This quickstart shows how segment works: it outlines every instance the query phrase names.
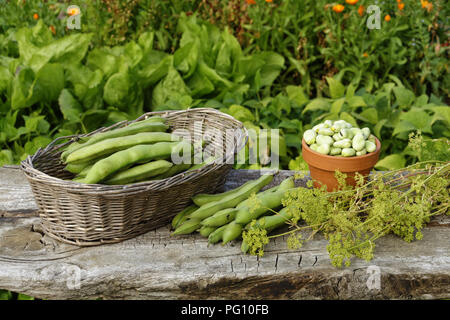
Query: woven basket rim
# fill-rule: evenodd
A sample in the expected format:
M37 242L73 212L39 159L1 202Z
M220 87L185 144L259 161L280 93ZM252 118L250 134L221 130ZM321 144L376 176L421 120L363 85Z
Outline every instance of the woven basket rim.
M163 190L191 181L210 172L230 164L228 162L230 158L235 156L246 144L249 138L247 130L242 123L230 115L212 108L193 108L185 110L171 110L148 112L133 120L129 121L122 121L114 124L108 127L103 127L89 133L59 137L53 140L47 147L38 149L35 154L29 156L21 162L21 169L26 174L27 178L39 182L44 182L47 184L68 189L75 193L104 194L122 192L129 194L143 192L141 191ZM208 113L227 118L237 126L243 133L234 148L233 154L229 153L224 155L222 163L218 164L214 162L207 164L200 168L189 171L185 171L168 178L160 180L154 180L124 185L85 184L69 180L66 180L49 175L35 168L33 162L42 154L54 149L59 149L67 145L80 139L78 138L89 136L99 132L107 131L123 125L127 125L147 118L153 116L172 116L186 113ZM70 140L64 143L57 144L58 141Z

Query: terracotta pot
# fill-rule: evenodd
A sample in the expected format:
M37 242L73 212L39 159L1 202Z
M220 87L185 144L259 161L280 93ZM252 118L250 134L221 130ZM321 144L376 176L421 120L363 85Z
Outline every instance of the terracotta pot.
M324 155L312 150L307 144L303 138L302 143L302 154L303 158L309 167L310 173L314 183L314 187L319 187L323 184L327 185L327 190L330 192L338 189L338 183L334 175L336 169L347 175L346 183L349 185L355 186L356 183L354 179L355 172L358 172L367 178L367 177L379 158L381 147L380 141L376 137L376 151L360 156L348 157Z

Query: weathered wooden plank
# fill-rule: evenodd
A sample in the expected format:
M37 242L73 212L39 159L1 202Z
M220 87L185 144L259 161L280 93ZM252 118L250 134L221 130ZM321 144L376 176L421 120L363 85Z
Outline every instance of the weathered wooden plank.
M0 217L25 217L36 216L38 208L35 202L32 194L30 185L28 183L24 174L23 174L18 166L6 166L4 167L0 167Z
M319 237L299 250L291 251L286 248L285 239L278 239L268 245L265 256L259 259L255 257L241 254L238 241L228 245L208 246L206 240L198 236L170 237L167 228L162 228L125 242L91 248L80 248L54 242L38 233L32 231L32 222L37 223L37 218L3 221L0 231L0 287L47 299L58 298L80 299L87 298L188 299L261 299L350 299L393 298L397 299L450 297L450 233L447 227L428 228L424 230L424 240L408 244L394 237L388 236L379 241L374 260L367 262L355 258L350 268L337 269L331 266L326 249L326 241ZM380 271L379 288L376 276L370 274L374 271ZM371 277L375 280L373 286L367 284Z
M92 298L181 299L361 299L391 298L398 299L423 298L450 298L450 225L448 217L437 219L424 230L424 240L407 243L393 236L384 237L378 241L374 259L369 262L354 258L351 267L338 269L331 266L326 249L327 241L319 236L298 250L288 250L284 238L276 239L267 246L265 256L261 258L241 254L238 241L225 245L208 245L206 239L196 235L171 237L167 226L121 243L88 248L80 248L58 242L43 235L40 230L38 218L10 218L0 219L0 287L47 299L59 298L78 299ZM256 177L259 171L232 171L227 180L226 188ZM282 171L280 178L293 173ZM25 208L31 208L33 204L29 203Z

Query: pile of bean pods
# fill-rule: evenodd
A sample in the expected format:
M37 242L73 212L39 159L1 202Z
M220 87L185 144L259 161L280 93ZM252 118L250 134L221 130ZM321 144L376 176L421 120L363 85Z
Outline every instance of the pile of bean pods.
M343 120L331 121L330 119L325 121L304 132L303 138L310 148L315 151L325 155L349 157L365 155L365 154L376 151L376 141L375 136L371 134L370 129L366 127L361 129L354 127L349 123Z
M127 126L81 138L76 142L70 144L60 156L65 165L65 170L77 175L72 180L80 183L97 184L121 185L151 180L168 178L184 171L196 169L206 164L206 160L203 164L192 165L193 160L188 163L175 164L170 160L173 153L182 154L186 150L190 150L192 155L194 151L194 145L178 136L168 132L169 127L163 118L155 116L141 121L135 122Z
M270 183L273 178L273 174L264 174L259 179L248 181L239 187L223 193L215 194L198 194L192 198L194 204L188 207L175 216L172 221L172 226L174 230L173 235L180 235L189 234L197 231L203 236L208 238L208 242L212 244L220 241L224 244L240 237L243 231L250 228L251 222L255 219L258 226L269 231L285 225L285 221L291 218L291 212L285 208L278 213L274 213L275 209L282 207L282 200L286 193L295 188L294 182L294 178L290 177L284 180L278 185L261 192L259 192L262 188ZM248 250L244 241L241 248L244 253ZM255 198L250 197L254 194Z

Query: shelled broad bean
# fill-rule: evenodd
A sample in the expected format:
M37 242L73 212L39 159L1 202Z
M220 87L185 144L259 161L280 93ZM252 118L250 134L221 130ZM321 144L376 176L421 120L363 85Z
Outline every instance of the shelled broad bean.
M305 131L303 135L304 140L312 150L325 155L348 157L357 156L361 156L376 151L376 140L375 135L371 134L370 129L366 127L361 129L354 127L349 123L343 120L332 121L327 119L326 121L315 126L311 129Z

